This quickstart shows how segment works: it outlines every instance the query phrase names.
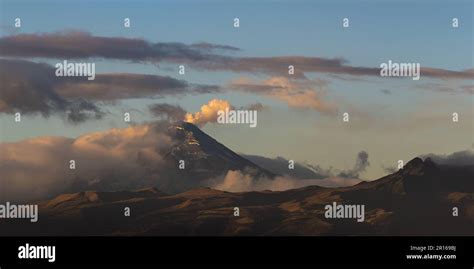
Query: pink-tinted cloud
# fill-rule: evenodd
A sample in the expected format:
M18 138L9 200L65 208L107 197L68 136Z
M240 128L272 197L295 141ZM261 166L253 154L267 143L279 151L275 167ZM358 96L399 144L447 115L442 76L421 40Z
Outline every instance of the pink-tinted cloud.
M269 79L259 82L252 81L248 79L243 78L233 81L230 86L234 89L270 97L285 102L289 107L301 109L311 109L326 114L330 114L334 115L337 111L336 104L323 100L324 92L323 88L326 84L326 82L321 80L314 81L310 80L299 80L289 79L285 77L273 77Z

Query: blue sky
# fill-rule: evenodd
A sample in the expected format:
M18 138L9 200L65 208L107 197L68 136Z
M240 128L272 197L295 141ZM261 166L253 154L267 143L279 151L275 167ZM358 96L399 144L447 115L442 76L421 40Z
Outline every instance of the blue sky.
M62 31L66 29L79 29L99 35L112 36L141 37L151 41L192 43L202 41L220 44L231 44L242 49L241 55L273 56L278 55L296 55L338 57L344 57L354 65L374 65L390 56L395 60L406 58L423 61L426 65L452 69L465 69L472 66L472 60L453 50L470 51L472 47L472 4L467 1L451 1L444 3L421 1L400 2L396 1L357 1L353 2L343 1L103 1L96 3L89 1L3 1L2 24L9 25L15 17L23 17L23 26L21 32L41 32ZM351 30L340 28L341 21L344 17L350 18ZM121 27L124 16L132 19L132 28L126 29ZM454 30L450 26L450 22L453 17L459 18L461 27ZM232 29L232 20L235 16L241 19L241 28ZM361 54L361 49L370 52ZM454 43L450 38L457 38Z

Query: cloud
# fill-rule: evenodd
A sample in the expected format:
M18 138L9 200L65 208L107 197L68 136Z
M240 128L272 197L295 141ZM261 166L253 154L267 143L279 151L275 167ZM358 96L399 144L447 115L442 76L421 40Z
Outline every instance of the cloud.
M104 114L95 104L80 98L76 100L68 100L54 91L57 84L57 78L54 74L54 70L48 65L23 61L0 59L0 86L0 112L11 114L18 112L28 114L39 113L46 117L56 113L60 113L64 115L69 122L76 123L92 118L96 119L100 119Z
M200 111L194 113L188 112L178 105L173 105L165 103L155 104L149 106L149 109L152 114L158 118L167 120L169 122L174 122L183 121L195 124L201 127L208 123L216 122L218 116L217 114L219 110L231 109L248 110L254 110L258 111L268 108L260 103L256 103L241 107L237 108L231 105L229 101L218 99L213 99L208 102L209 103L202 105Z
M434 162L438 164L451 165L457 166L468 165L474 165L474 151L470 150L465 150L461 151L455 152L451 154L446 154L442 155L438 154L434 154L432 153L420 156L423 159L431 158Z
M322 179L328 177L330 173L318 173L322 170L316 170L304 164L297 162L294 163L294 169L289 169L289 160L282 157L270 158L254 155L249 155L241 154L241 156L249 160L263 168L272 172L279 175L286 176L299 179Z
M256 103L250 104L246 106L241 107L240 109L245 110L250 110L261 111L267 109L268 109L268 107L258 102Z
M259 111L267 108L260 103L256 103L241 107L237 108L231 105L229 101L220 99L211 99L208 103L201 106L200 111L193 113L186 113L184 116L184 121L187 122L192 123L201 127L209 123L217 122L218 115L218 111L223 111L227 109L232 110L254 110Z
M98 101L112 101L126 99L154 97L160 97L174 95L180 95L198 93L208 93L220 91L218 87L195 85L189 85L185 80L179 80L166 76L138 74L120 73L114 73L112 74L97 74L94 81L78 80L71 79L66 82L58 84L55 90L64 97L71 98L85 98Z
M197 125L201 127L210 122L216 122L218 117L217 112L221 110L232 109L232 107L229 101L218 99L212 99L205 105L201 106L200 111L193 113L186 113L185 118L184 116L184 121Z
M193 62L192 66L203 69L217 71L224 70L236 72L259 73L263 73L277 76L281 76L283 74L288 74L288 66L292 64L295 68L293 77L297 78L305 78L305 72L328 73L344 73L361 74L365 73L374 75L379 72L378 68L364 68L364 72L347 70L344 71L340 70L342 63L346 61L338 58L332 59L317 57L289 56L284 56L280 57L216 57L211 59Z
M334 183L336 179L358 179L361 173L365 172L367 168L370 164L368 160L368 153L365 151L360 151L357 155L355 165L354 163L354 168L347 170L340 170L332 167L328 168L322 168L322 166L303 163L295 162L294 169L289 169L288 167L289 161L283 157L269 158L261 156L251 155L241 155L244 157L264 168L276 174L295 179L326 179L331 178Z
M205 42L200 42L202 43L198 43L190 45L190 47L199 49L207 51L220 50L236 51L240 51L240 49L239 48L227 45L222 45L209 43Z
M12 60L0 59L0 70L2 74L0 78L0 112L12 114L18 112L29 114L38 113L46 117L56 114L64 114L70 122L77 123L91 118L100 119L105 114L96 104L100 101L115 101L123 99L161 97L168 95L176 95L210 93L220 91L220 87L209 85L197 85L189 84L185 81L164 76L120 73L104 74L99 74L91 81L81 77L55 77L55 68L46 64L20 60Z
M348 61L342 58L329 58L315 57L293 56L283 56L281 57L244 57L240 58L226 57L215 58L214 61L207 60L194 62L192 66L210 70L225 70L237 72L264 73L275 76L288 75L288 65L293 65L295 68L295 72L292 76L296 78L305 78L305 73L325 73L333 75L370 76L380 77L380 67L367 67L353 66L347 65ZM423 77L427 77L443 79L474 79L474 70L470 69L461 71L454 71L429 67L422 67L419 74Z
M356 162L353 169L342 171L339 173L338 177L347 178L359 178L360 174L366 171L366 169L370 164L368 160L368 153L365 151L360 151L357 156L356 161Z
M366 168L371 165L368 160L368 153L365 151L360 151L356 157L356 161L353 168L348 170L342 170L331 167L329 168L323 168L318 165L304 164L308 167L311 168L314 172L318 174L323 175L328 178L339 179L347 178L348 179L359 179L361 174L366 171Z
M165 189L169 184L167 174L170 170L163 158L173 143L173 138L167 134L167 124L158 122L134 126L123 129L111 129L106 131L90 133L75 138L55 137L41 137L15 142L0 144L0 186L2 186L2 196L0 200L34 200L49 197L66 192L74 192L88 190L112 190L135 189L142 187L159 186ZM75 170L69 169L69 160L75 160Z
M291 179L283 177L277 177L274 179L263 178L256 179L251 176L246 174L241 171L228 171L223 179L214 184L210 184L210 187L219 190L234 192L265 191L263 190L281 191L299 187L302 187L302 185L298 185L296 180Z
M248 175L241 171L228 171L223 180L215 182L211 181L208 185L212 188L224 191L233 192L266 191L264 190L281 191L309 186L336 187L352 186L362 181L358 179L351 179L334 177L322 179L297 179L290 177L284 177L280 176L273 179L269 179L264 177L256 179Z
M430 77L444 79L474 79L474 69L469 69L461 71L454 71L436 68L426 67L420 69L420 75Z
M311 109L321 113L334 115L337 111L336 106L332 103L327 102L322 99L324 93L323 89L327 84L327 82L322 80L316 80L312 81L308 80L294 80L283 77L273 77L258 83L245 78L241 78L232 82L230 86L234 89L246 92L249 92L266 96L285 102L289 107L301 109Z
M363 182L359 177L360 173L364 172L369 165L367 152L361 150L357 155L356 162L353 169L338 171L332 168L328 169L324 169L317 165L312 165L295 163L295 170L288 170L288 160L282 157L278 157L273 159L260 156L248 155L241 155L260 166L281 176L271 179L265 177L255 178L243 171L228 171L224 178L213 179L208 182L209 187L225 191L236 192L259 191L267 190L278 191L304 187L313 185L330 188L351 186Z
M69 59L99 58L138 61L150 61L157 62L166 60L169 61L194 61L203 60L209 58L208 52L216 49L223 50L230 50L234 51L239 49L230 46L218 45L203 43L188 45L180 43L152 43L142 39L132 38L95 36L89 33L80 31L62 32L38 34L22 34L0 37L0 55L12 57L64 58Z
M365 67L348 65L348 61L342 58L333 58L294 56L262 57L233 57L220 53L229 51L234 52L240 49L226 45L212 44L203 42L189 45L181 43L163 42L153 43L142 39L132 38L95 36L86 32L70 31L65 32L38 34L20 34L0 37L0 55L11 57L30 57L72 59L98 58L159 63L163 62L174 63L185 63L196 69L215 71L225 71L255 73L263 73L275 76L281 76L288 73L288 66L292 64L295 68L294 78L305 78L305 73L326 73L332 75L370 76L380 76L380 67ZM454 71L424 66L421 70L421 76L444 79L474 79L474 69L459 71Z
M67 120L72 123L80 123L90 119L94 119L98 120L102 118L105 113L98 107L94 103L81 99L77 99L79 100L68 101L68 109L66 113Z

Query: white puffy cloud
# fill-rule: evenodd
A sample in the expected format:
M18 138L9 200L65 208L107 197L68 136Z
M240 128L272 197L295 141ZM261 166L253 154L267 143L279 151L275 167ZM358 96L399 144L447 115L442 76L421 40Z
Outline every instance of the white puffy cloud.
M31 200L40 199L68 191L75 191L87 189L105 189L110 190L132 188L137 188L160 180L158 169L164 165L163 156L166 149L172 142L172 138L160 130L159 124L145 124L121 129L112 129L105 131L86 134L75 139L62 137L41 137L15 142L0 144L0 185L2 189L0 200ZM74 160L76 168L72 171L69 166L70 160Z

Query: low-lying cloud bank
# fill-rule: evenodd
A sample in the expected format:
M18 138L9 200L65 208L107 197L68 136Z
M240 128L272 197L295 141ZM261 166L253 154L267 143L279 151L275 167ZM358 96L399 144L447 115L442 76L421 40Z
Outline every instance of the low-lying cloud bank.
M86 134L74 139L62 137L39 137L16 142L0 144L0 200L32 200L41 199L65 192L74 192L88 189L107 190L133 189L145 186L160 185L160 180L167 176L163 158L173 141L172 137L161 131L167 126L162 123L154 123L134 126L123 129L112 129L105 131ZM75 169L70 169L70 160L75 160Z
M294 162L294 169L288 169L289 161L281 156L274 159L260 156L248 155L242 155L260 166L268 170L280 175L273 179L264 177L256 179L246 174L245 171L229 171L223 179L213 179L208 182L209 187L225 191L234 192L259 191L269 190L274 191L280 191L314 185L325 187L344 187L354 185L362 181L359 177L366 169L370 165L368 161L368 152L362 151L357 154L356 161L354 168L348 170L324 169L317 165L311 165Z
M323 179L301 179L284 176L279 176L273 179L263 178L255 179L241 171L229 171L223 179L211 180L208 184L209 187L224 191L235 192L263 191L267 190L276 191L281 191L315 185L325 187L339 187L352 186L362 181L359 179L352 179L335 177L331 177Z
M302 164L298 162L294 162L294 169L288 169L289 161L283 157L279 156L275 158L271 158L255 155L251 155L241 154L241 156L249 160L263 168L272 172L276 174L300 179L322 179L328 177L331 173L328 171L321 169L315 169L305 164Z

